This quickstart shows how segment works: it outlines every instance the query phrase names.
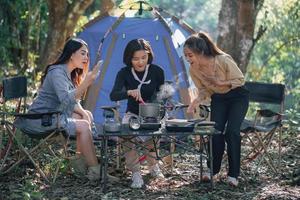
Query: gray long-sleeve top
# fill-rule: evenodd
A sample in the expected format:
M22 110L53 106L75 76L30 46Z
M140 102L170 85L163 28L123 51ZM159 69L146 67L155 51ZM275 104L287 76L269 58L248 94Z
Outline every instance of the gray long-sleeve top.
M74 107L77 102L75 98L75 91L76 89L71 80L70 74L68 73L66 64L61 64L59 65L54 65L50 67L41 88L40 89L37 98L33 102L29 109L29 112L39 113L53 111L60 111L70 117L74 111Z

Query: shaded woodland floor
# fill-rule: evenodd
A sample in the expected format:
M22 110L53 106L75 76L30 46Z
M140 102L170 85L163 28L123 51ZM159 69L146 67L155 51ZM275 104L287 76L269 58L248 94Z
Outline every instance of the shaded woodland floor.
M54 184L46 184L29 163L24 163L13 172L7 175L0 177L0 199L58 199L62 200L79 199L140 199L149 200L160 199L169 200L178 199L182 200L189 199L279 199L289 199L293 200L300 199L300 190L299 181L294 180L299 176L297 171L300 165L300 134L292 134L284 140L283 147L282 168L281 173L275 174L268 168L264 161L256 172L256 162L251 162L251 164L243 167L239 185L236 189L230 186L226 183L226 161L223 167L223 169L215 183L215 188L211 191L208 183L200 183L199 180L198 158L192 154L186 153L175 155L175 160L173 174L171 175L170 170L164 169L165 180L160 180L151 178L146 169L144 171L145 188L139 189L132 189L129 187L130 181L129 175L115 170L112 162L109 168L111 174L121 178L118 183L109 183L107 194L102 193L99 182L90 182L85 179L77 178L67 170L62 170ZM244 145L243 149L247 148Z

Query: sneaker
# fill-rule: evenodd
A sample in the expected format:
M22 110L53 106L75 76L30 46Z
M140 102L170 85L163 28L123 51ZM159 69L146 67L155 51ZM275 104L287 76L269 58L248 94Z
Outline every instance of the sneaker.
M163 174L160 169L158 164L156 164L152 167L151 168L150 172L152 177L159 178L165 178Z
M144 182L140 173L141 172L134 172L132 175L132 181L131 188L142 188L142 187L144 184Z
M229 185L236 187L238 186L239 182L237 179L237 178L232 177L228 176L227 180Z

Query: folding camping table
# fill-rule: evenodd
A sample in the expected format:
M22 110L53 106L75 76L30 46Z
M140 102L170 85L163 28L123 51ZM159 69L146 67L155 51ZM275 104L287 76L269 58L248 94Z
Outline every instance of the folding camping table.
M129 140L136 144L132 139L138 136L148 136L152 137L153 141L157 141L161 138L167 139L170 142L175 142L175 144L187 151L195 154L200 156L200 181L202 181L203 163L202 165L203 157L207 157L210 162L210 166L213 167L212 151L208 151L204 152L204 136L208 136L209 145L209 149L212 149L212 136L220 133L212 126L198 126L193 130L195 131L187 132L169 131L164 128L160 128L160 129L156 131L150 130L140 130L134 131L129 128L128 124L123 124L120 132L105 132L103 129L103 133L99 136L99 140L100 138L102 143L101 146L101 151L100 172L102 189L105 194L107 187L107 182L108 178L107 174L108 162L108 141L110 137L116 137L116 136L128 141ZM189 136L192 135L196 135L200 136L200 148L197 148L192 145L189 145L185 142L181 140L179 136ZM210 184L211 190L213 187L213 178L212 170L210 170ZM154 142L154 146L155 150L157 150L156 146L156 142Z

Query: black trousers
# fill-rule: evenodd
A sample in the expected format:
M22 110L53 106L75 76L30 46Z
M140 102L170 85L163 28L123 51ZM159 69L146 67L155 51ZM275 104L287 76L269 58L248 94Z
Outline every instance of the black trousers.
M224 94L213 94L211 104L211 121L216 121L216 129L223 133L219 135L213 136L213 174L216 174L220 171L222 159L224 153L225 147L225 141L227 144L227 150L229 167L228 176L237 178L240 173L240 163L241 143L240 128L245 116L248 109L249 101L249 93L247 89L243 86L234 89ZM226 129L224 133L224 131L226 125Z

